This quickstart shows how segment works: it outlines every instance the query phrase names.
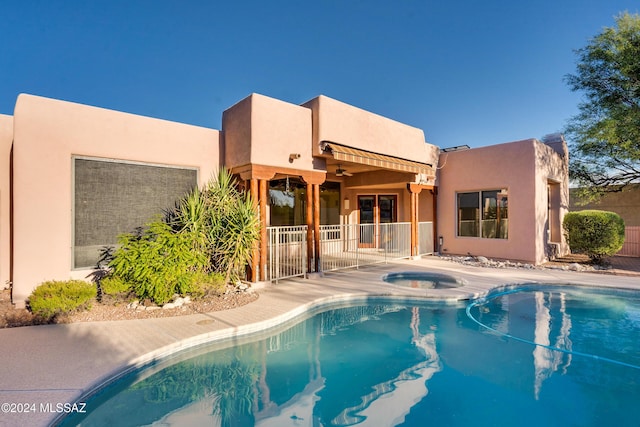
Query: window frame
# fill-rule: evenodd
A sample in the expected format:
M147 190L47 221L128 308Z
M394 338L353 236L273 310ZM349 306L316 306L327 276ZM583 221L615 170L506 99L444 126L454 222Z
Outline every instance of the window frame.
M496 189L485 189L469 191L457 191L455 200L456 224L456 237L498 240L509 240L509 214L508 205L509 191L507 187ZM463 232L462 221L474 221L472 228L474 234ZM462 209L475 209L474 219L462 219L471 216L462 214ZM487 225L491 225L486 221L494 221L495 225L492 233L487 233ZM462 197L467 198L466 203L475 198L477 203L470 203L466 206L461 206ZM487 218L488 209L494 213ZM495 204L491 202L486 206L486 200L495 201Z

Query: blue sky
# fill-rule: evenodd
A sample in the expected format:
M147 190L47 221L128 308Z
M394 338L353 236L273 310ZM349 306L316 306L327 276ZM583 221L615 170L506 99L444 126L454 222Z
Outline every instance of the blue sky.
M640 12L638 0L469 0L377 1L373 0L295 1L177 1L153 0L37 1L0 1L0 114L12 114L17 94L28 93L218 129L224 110L253 92L299 104L321 94L423 129L428 141L442 147L461 145L479 146L535 137L562 130L567 120L576 113L581 94L571 93L562 78L576 69L574 49L581 48L605 26L614 26L614 16L623 11Z

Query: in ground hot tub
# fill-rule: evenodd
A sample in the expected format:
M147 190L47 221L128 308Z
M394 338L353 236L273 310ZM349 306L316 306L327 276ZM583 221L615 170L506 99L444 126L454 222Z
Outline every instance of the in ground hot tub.
M444 289L460 287L464 285L464 280L445 274L426 272L400 272L396 273L390 273L383 276L383 281L397 285L420 289Z

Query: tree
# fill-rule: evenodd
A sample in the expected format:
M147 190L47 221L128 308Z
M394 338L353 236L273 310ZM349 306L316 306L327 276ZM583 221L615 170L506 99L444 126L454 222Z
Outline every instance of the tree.
M566 76L565 80L573 91L584 91L585 99L579 106L579 114L570 120L565 131L570 141L571 158L570 165L570 178L582 188L581 196L586 200L594 200L607 191L621 191L630 184L640 182L640 15L626 12L616 17L616 27L605 27L602 32L591 39L587 46L576 51L578 58L576 74Z

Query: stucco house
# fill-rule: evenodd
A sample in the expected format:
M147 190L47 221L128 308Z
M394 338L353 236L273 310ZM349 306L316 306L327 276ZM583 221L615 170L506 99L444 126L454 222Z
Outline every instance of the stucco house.
M559 134L542 141L532 139L472 149L441 149L425 141L423 131L322 95L298 106L254 93L224 111L221 131L35 96L22 94L17 99L13 116L0 115L0 283L11 284L14 304L22 306L33 289L44 281L86 277L94 267L101 247L115 244L117 235L145 223L191 188L204 184L219 167L226 167L237 177L240 184L254 195L261 213L262 235L249 274L251 281L276 281L287 277L343 268L389 259L437 253L480 255L539 263L568 251L559 226L568 206L568 156L566 144Z

